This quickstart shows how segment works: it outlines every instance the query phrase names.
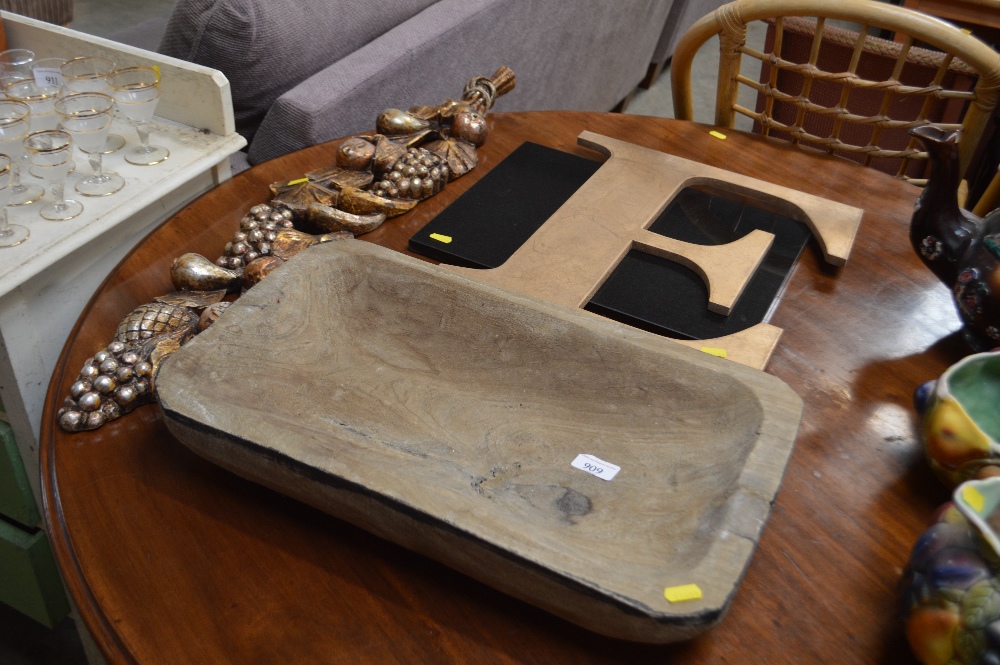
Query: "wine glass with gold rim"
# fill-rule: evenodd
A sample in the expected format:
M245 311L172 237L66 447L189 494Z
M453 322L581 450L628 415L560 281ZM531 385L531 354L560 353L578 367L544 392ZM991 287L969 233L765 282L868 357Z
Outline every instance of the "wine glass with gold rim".
M9 223L7 217L6 203L10 193L10 187L12 179L12 161L10 157L4 154L0 154L0 248L17 246L29 238L30 232L27 227Z
M11 160L11 180L8 206L21 206L33 203L41 199L44 194L44 188L36 184L25 184L20 181L26 157L23 141L29 132L30 122L30 109L27 104L13 100L0 100L0 153L8 155Z
M32 77L31 65L35 58L35 53L27 49L11 49L0 52L0 82L4 86L17 80L27 79Z
M75 187L76 191L85 196L105 196L110 195L122 189L125 183L124 179L117 174L104 172L102 159L103 149L113 118L114 100L102 93L75 93L67 96L57 102L55 108L64 130L69 133L79 149L88 155L94 174L80 180Z
M56 130L59 126L59 119L54 110L55 104L62 90L62 86L58 83L54 84L46 82L39 83L35 78L14 81L6 86L5 91L9 98L25 103L30 107L30 131L35 132L43 130ZM43 175L33 164L28 170L33 176L44 179Z
M126 151L125 158L129 163L139 165L155 165L168 158L169 152L165 147L150 145L148 124L154 113L159 97L159 87L160 79L159 72L153 67L137 66L117 70L107 78L112 90L112 95L121 111L135 125L141 145Z
M89 92L96 92L108 95L112 92L107 78L117 69L114 61L108 58L93 56L91 57L79 57L68 60L60 68L65 89L72 93ZM114 152L122 148L125 143L125 138L118 134L108 134L105 144L100 152L105 155Z
M62 130L44 130L29 134L23 144L28 151L32 163L50 184L55 201L42 208L39 212L42 217L51 221L63 221L75 218L84 210L81 202L65 199L65 181L73 166L72 153L73 142L70 134Z
M54 106L62 89L62 85L45 83L39 85L35 78L18 80L8 84L4 90L9 98L27 104L30 109L30 131L38 131L58 128L59 121L54 110Z

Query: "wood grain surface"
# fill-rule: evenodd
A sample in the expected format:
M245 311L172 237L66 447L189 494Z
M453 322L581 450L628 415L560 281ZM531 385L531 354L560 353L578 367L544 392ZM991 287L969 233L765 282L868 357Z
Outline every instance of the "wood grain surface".
M157 376L157 397L170 432L197 453L245 477L264 484L604 635L657 644L689 638L715 624L729 603L759 537L788 460L801 414L801 401L780 379L587 313L506 291L369 243L353 240L316 245L286 264L234 303L215 324L165 361ZM599 479L570 465L582 453L622 467L614 478ZM670 603L665 588L697 584L702 598Z
M829 268L816 244L803 253L770 323L786 330L768 368L805 400L796 446L763 537L725 620L697 639L668 646L648 646L599 636L312 508L240 478L197 456L168 434L157 406L145 406L93 433L66 434L54 426L54 414L85 359L109 342L119 319L137 305L170 290L169 264L186 250L216 257L248 207L266 199L268 184L333 162L335 143L318 146L250 169L205 195L158 229L108 278L77 325L51 383L41 441L45 510L56 555L81 614L111 663L685 663L913 663L896 617L896 587L911 546L948 493L933 477L922 457L910 400L913 389L967 353L958 336L959 323L949 292L913 255L907 239L908 218L920 190L884 175L837 159L816 157L790 145L730 131L725 142L708 136L709 127L677 121L617 115L559 112L489 115L491 130L477 169L406 215L390 221L365 238L405 253L407 238L526 139L591 158L575 141L580 131L589 130L780 184L861 208L866 212L848 265Z
M501 266L485 271L455 266L455 272L569 307L584 307L631 248L673 260L695 272L708 288L708 310L727 316L764 258L773 240L773 235L757 229L738 240L724 245L694 245L646 231L679 191L693 186L801 221L811 228L829 263L840 266L846 263L863 214L860 209L729 171L588 131L581 134L577 142L608 157L606 163L582 186ZM760 325L699 345L726 349L728 358L761 370L766 366L777 338L772 326Z

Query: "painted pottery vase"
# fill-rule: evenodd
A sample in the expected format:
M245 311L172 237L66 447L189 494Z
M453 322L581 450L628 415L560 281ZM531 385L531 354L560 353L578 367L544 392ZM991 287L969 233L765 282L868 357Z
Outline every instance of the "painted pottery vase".
M947 485L954 486L966 480L1000 475L1000 353L990 352L971 355L951 366L935 383L927 401L923 416L922 437L926 455L932 468Z
M997 534L1000 520L1000 476L987 479L968 481L957 488L953 496L953 503L946 504L939 512L936 522L920 536L913 549L902 582L902 609L907 640L918 659L926 665L1000 665L1000 539Z
M926 147L931 167L930 177L916 204L910 226L910 241L919 258L952 291L963 325L963 337L974 351L984 351L1000 345L1000 208L981 218L961 208L958 203L958 189L961 176L958 149L959 130L946 130L934 125L925 125L909 130Z

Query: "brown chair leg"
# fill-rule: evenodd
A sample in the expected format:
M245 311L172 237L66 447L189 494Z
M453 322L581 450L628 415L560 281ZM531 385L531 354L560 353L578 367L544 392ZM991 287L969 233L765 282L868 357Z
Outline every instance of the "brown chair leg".
M623 113L631 102L637 93L637 88L630 92L617 104L611 109L611 112L616 113Z
M639 83L639 87L648 90L657 82L667 62L659 63L654 62L649 65L646 75L643 80Z

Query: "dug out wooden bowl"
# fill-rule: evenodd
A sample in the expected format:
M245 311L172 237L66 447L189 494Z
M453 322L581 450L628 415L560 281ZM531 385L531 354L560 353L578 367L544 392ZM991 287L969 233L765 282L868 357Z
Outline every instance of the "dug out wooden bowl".
M350 240L312 247L276 271L233 304L218 321L165 362L157 379L158 396L171 433L199 454L243 476L297 498L599 633L637 641L664 642L692 637L720 621L752 556L790 454L801 413L801 401L783 382L767 374L580 311L505 291L371 244ZM572 466L578 454L591 454L622 469L609 482ZM695 584L700 597L671 603L664 590Z

